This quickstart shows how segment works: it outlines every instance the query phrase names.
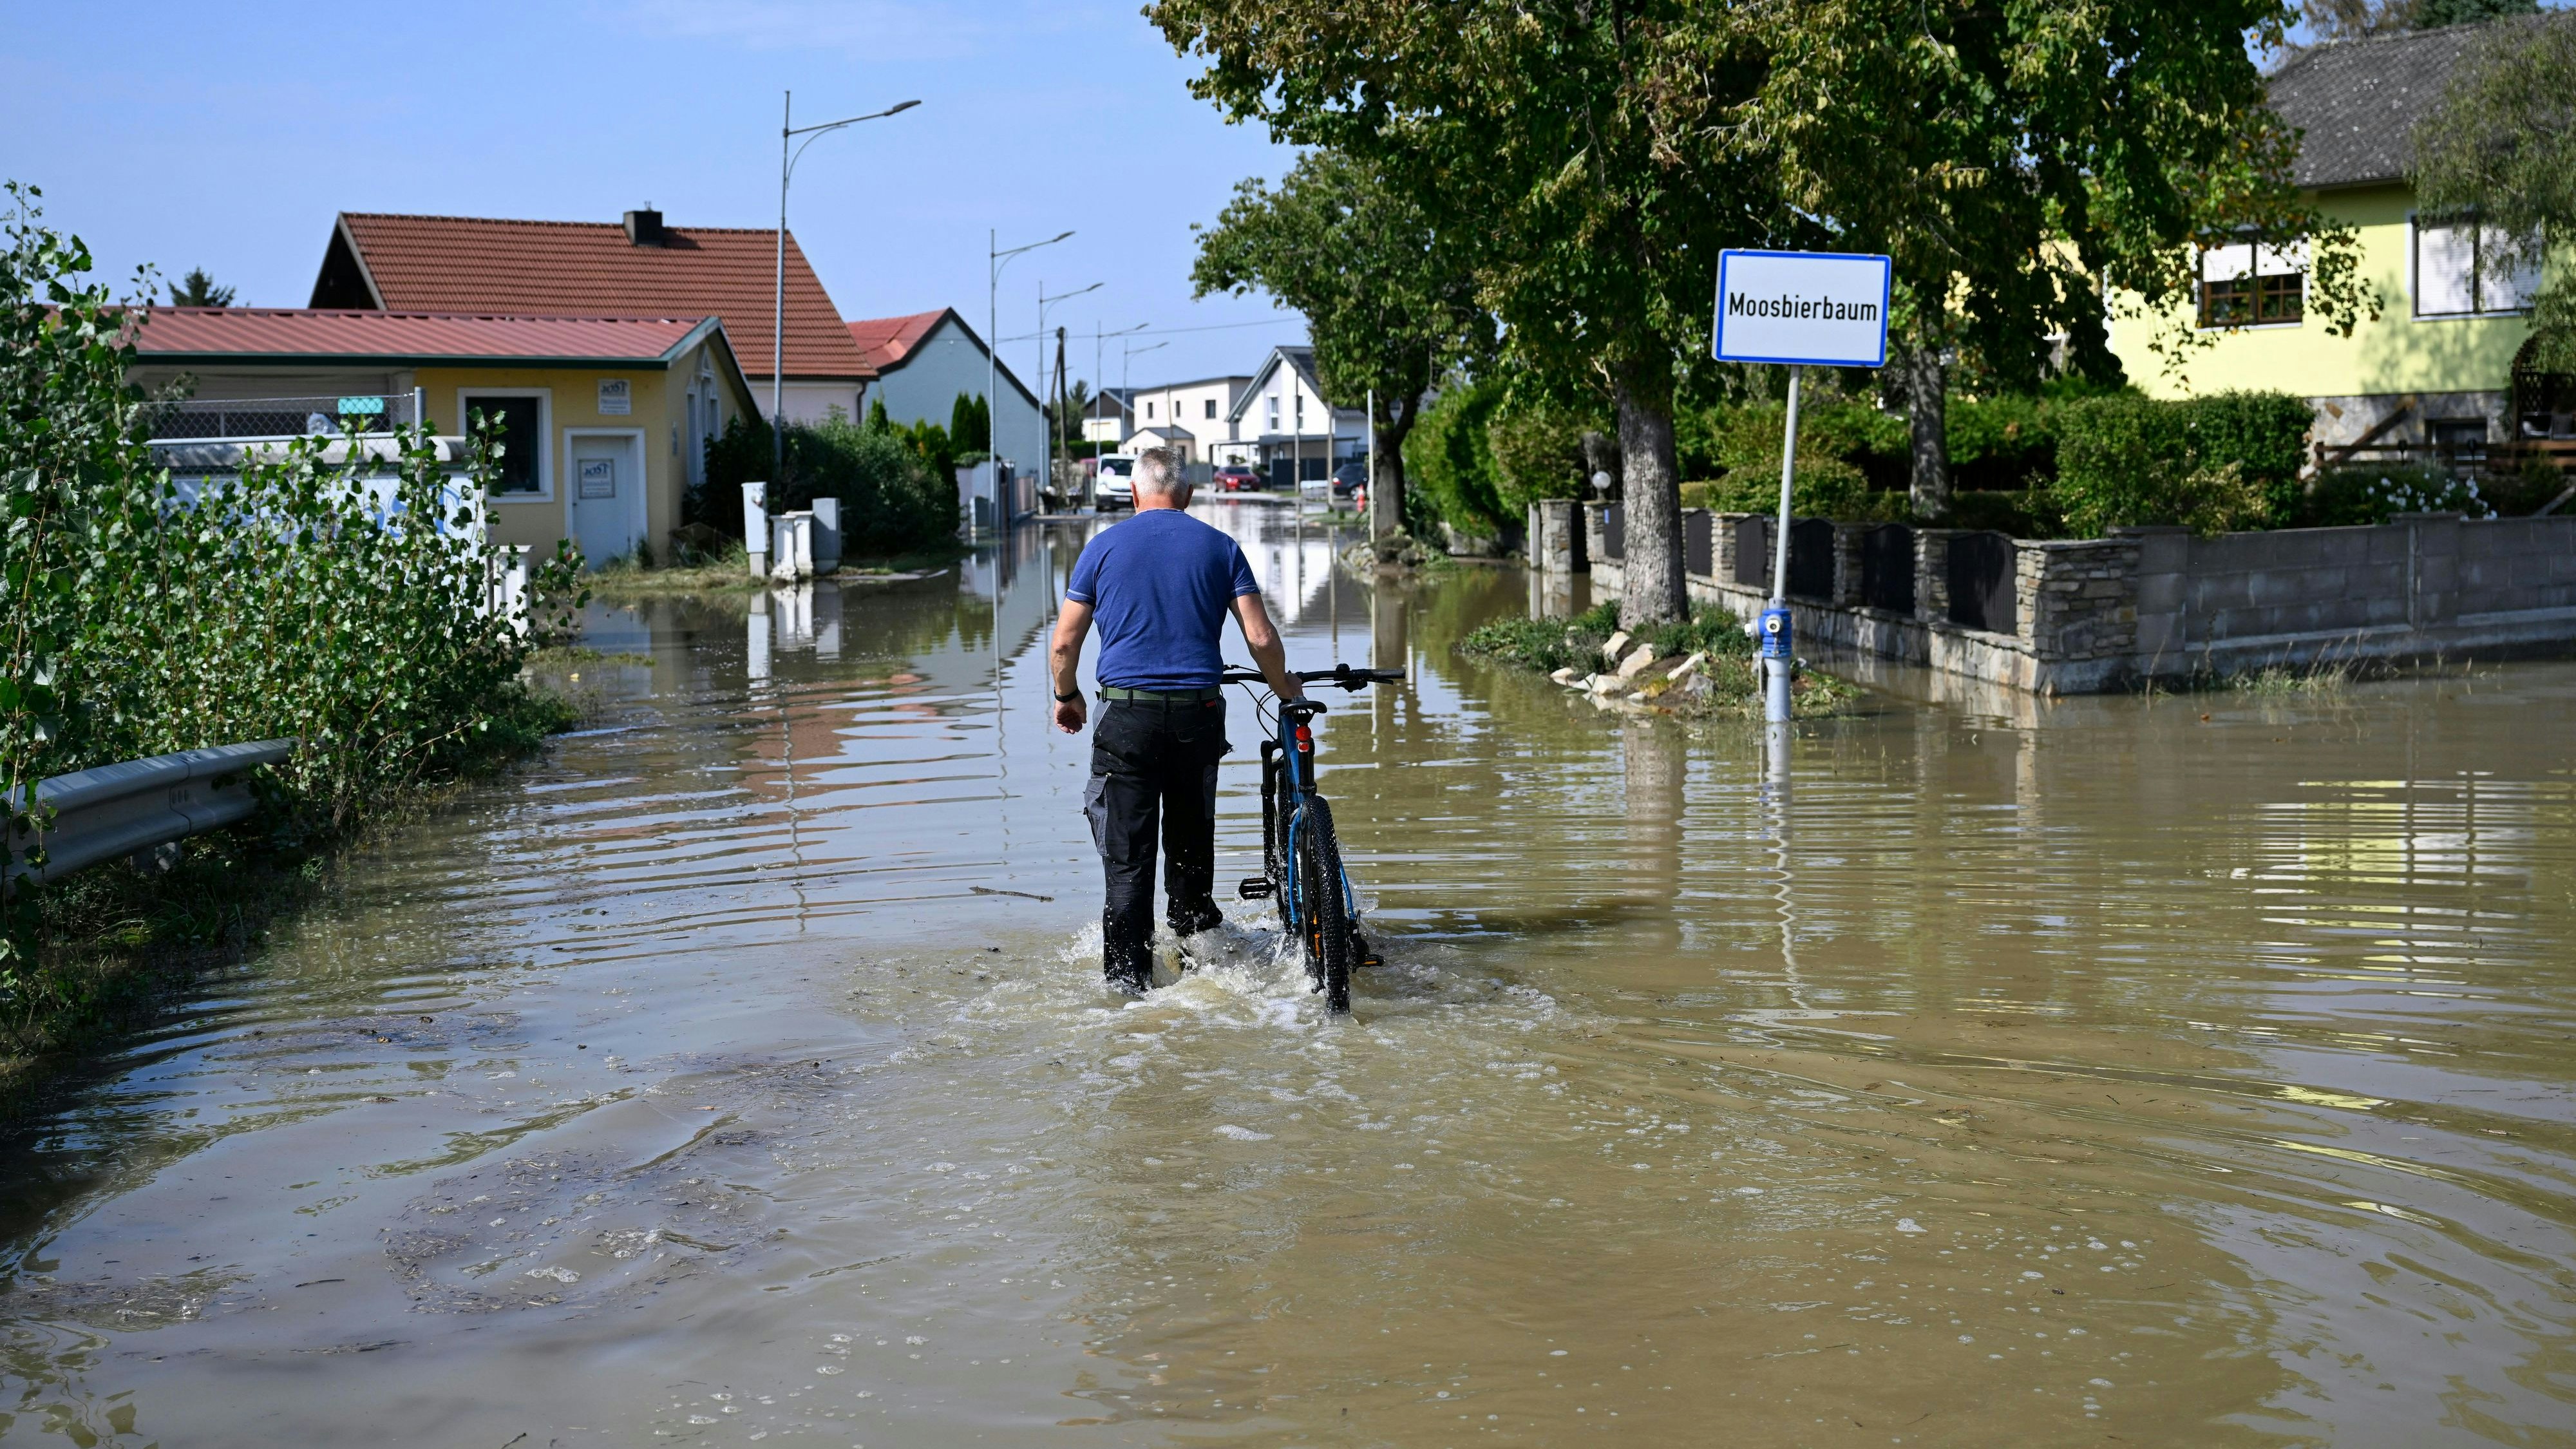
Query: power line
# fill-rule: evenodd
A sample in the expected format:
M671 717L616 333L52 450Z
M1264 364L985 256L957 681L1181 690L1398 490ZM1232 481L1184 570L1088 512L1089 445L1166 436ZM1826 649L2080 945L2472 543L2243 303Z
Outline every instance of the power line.
M1174 328L1145 328L1126 335L1134 336L1169 335L1221 330L1290 325L1279 319L1266 319L1257 321ZM1038 337L1038 332L999 339L1004 342L1023 341Z

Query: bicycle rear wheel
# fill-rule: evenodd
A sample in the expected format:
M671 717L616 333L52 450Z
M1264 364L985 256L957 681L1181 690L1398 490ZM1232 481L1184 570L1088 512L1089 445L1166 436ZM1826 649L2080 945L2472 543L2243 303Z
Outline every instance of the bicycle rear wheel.
M1300 918L1309 978L1326 995L1328 1011L1342 1015L1350 1010L1350 976L1356 953L1339 849L1328 803L1312 796L1302 804L1296 836Z

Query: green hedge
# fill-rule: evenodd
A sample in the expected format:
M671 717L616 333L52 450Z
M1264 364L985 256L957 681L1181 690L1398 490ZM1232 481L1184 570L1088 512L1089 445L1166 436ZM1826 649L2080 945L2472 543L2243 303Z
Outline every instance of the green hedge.
M1488 427L1503 399L1504 389L1498 381L1482 380L1446 391L1426 408L1402 445L1409 494L1431 518L1471 532L1491 533L1503 519L1500 476L1492 451Z
M954 480L927 463L902 430L856 424L836 416L820 424L789 423L784 432L784 467L773 480L772 433L765 420L738 418L708 446L705 482L684 497L684 522L705 524L732 539L742 536L741 482L770 481L769 506L773 513L808 508L817 497L837 497L841 503L844 557L899 554L954 538L959 519ZM934 425L921 425L922 431L947 436Z
M2277 526L2297 520L2301 499L2300 470L2314 413L2303 399L2286 393L2230 392L2203 398L2166 401L2125 394L2074 400L2056 407L2057 477L2051 490L2072 534L2095 537L2112 526L2139 524L2185 524L2204 532Z

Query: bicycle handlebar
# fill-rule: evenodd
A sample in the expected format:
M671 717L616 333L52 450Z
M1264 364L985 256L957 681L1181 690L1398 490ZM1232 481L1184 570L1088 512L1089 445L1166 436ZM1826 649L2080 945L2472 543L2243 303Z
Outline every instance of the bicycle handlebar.
M1400 683L1406 677L1402 670L1378 670L1356 669L1346 664L1337 664L1329 670L1291 671L1292 677L1302 683L1335 685L1353 693L1373 683ZM1222 676L1224 683L1251 684L1265 684L1267 679L1255 670L1228 669Z

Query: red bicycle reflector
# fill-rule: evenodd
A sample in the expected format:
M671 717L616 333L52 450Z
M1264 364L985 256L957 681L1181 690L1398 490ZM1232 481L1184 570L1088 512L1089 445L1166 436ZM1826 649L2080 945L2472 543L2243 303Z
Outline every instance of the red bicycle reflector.
M1311 745L1312 739L1311 731L1306 727L1300 726L1295 729L1294 738L1299 747L1307 747Z

